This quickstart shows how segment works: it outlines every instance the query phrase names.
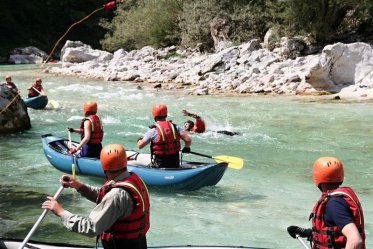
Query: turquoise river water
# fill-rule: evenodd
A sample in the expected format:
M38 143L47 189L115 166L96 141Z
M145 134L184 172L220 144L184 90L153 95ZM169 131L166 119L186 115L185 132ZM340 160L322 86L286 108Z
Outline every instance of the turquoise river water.
M32 129L21 133L0 136L0 237L25 237L42 212L41 204L47 195L53 195L59 187L58 179L63 174L52 167L43 154L40 135L50 133L67 138L66 127L77 127L82 117L82 104L88 100L97 100L105 131L104 144L119 143L130 149L135 149L136 140L146 132L148 125L152 124L151 106L156 103L167 103L169 108L169 118L180 125L187 119L181 113L182 108L196 112L205 118L209 132L192 136L192 150L209 155L230 155L243 158L246 163L241 170L228 169L223 178L217 185L190 192L184 191L168 191L150 188L151 210L151 228L148 234L149 246L182 245L223 245L274 248L304 248L299 242L288 235L286 227L293 224L309 228L308 216L320 193L313 183L311 174L313 161L321 156L335 156L343 161L345 168L345 185L353 188L361 200L365 214L367 239L367 248L373 247L372 233L373 229L373 157L370 153L373 149L373 102L354 102L323 100L309 97L261 96L224 97L220 96L191 96L176 92L137 90L137 84L122 82L108 82L56 76L42 73L38 66L0 66L1 79L10 73L25 97L27 88L36 76L41 76L49 98L60 103L59 109L29 110L32 125ZM32 238L38 240L56 242L72 241L81 244L94 244L94 238L89 238L67 231L56 216L48 214ZM94 205L69 189L63 192L59 202L68 210L86 216ZM212 132L223 129L240 132L239 136L230 137ZM82 181L95 185L101 185L103 180L86 177L78 177ZM203 161L211 160L202 157L187 155L188 159ZM75 133L72 139L80 140ZM149 152L147 147L141 151Z

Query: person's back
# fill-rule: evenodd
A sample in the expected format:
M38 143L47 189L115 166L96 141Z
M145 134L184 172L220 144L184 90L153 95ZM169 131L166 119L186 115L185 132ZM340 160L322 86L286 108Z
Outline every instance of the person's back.
M81 149L80 156L85 157L94 157L99 158L102 147L102 143L104 134L103 127L101 123L100 119L97 114L97 102L87 101L83 106L83 112L85 116L81 121L79 129L67 128L68 132L75 132L81 134L81 142L74 148L70 148L70 153L75 153Z
M105 145L101 152L100 159L102 170L106 176L107 180L101 188L91 186L84 184L69 176L62 176L60 180L62 186L76 189L80 194L96 204L88 217L83 217L65 210L53 197L48 197L46 201L42 204L43 208L50 210L56 215L62 218L63 225L69 230L87 236L101 238L104 249L118 249L122 248L141 249L147 249L147 244L146 235L150 227L150 203L148 191L143 181L134 173L127 172L127 156L124 147L118 144Z
M143 138L139 139L137 143L139 150L151 142L151 152L152 162L153 166L161 168L176 168L180 166L180 161L179 152L181 147L180 140L182 140L185 142L185 146L182 151L182 152L186 153L190 152L190 148L191 140L188 134L182 130L180 126L176 125L171 122L166 120L167 114L167 106L162 104L153 106L152 114L154 119L156 123L147 131Z
M179 154L181 148L180 139L180 134L181 130L177 126L170 122L166 120L158 120L154 126L154 128L157 134L155 138L151 142L151 152L154 165L161 168L170 168L179 167L180 163Z

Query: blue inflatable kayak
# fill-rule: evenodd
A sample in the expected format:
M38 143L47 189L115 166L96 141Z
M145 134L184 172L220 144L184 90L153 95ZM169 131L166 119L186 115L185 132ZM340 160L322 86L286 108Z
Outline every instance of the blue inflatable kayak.
M196 190L206 186L212 186L217 184L223 176L227 168L227 163L222 162L218 163L212 163L190 162L183 161L181 167L172 169L156 168L150 167L151 161L150 154L145 154L134 151L127 150L127 157L136 159L134 160L128 160L128 171L135 172L149 186L161 187L173 189L190 190ZM69 141L65 139L48 134L46 134L41 137L44 154L53 167L61 171L70 174L72 173L72 168L73 158L69 152ZM75 157L74 159L76 174L81 175L105 178L104 172L102 171L100 162L98 158ZM76 145L78 142L71 142Z
M29 98L25 98L23 99L27 107L34 109L44 109L48 103L48 99L47 96L43 95L39 95L39 96Z

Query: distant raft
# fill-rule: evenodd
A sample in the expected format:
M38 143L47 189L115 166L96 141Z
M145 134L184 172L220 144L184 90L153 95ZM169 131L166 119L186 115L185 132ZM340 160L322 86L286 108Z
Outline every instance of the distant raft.
M25 103L28 108L37 109L43 109L47 106L48 102L48 97L44 95L40 95L38 96L29 98L25 98L23 99Z
M189 190L196 190L206 186L212 186L217 184L223 176L227 168L228 163L224 162L208 163L183 161L180 167L171 169L150 167L151 162L151 158L150 154L139 153L135 151L127 150L128 164L128 171L133 172L140 176L147 186L164 188L168 189ZM57 169L68 174L72 174L72 163L73 158L69 152L69 140L47 134L41 136L44 153L49 162ZM106 179L101 167L99 159L95 158L80 157L74 156L75 171L77 175L81 175L98 177ZM72 142L75 147L78 143Z

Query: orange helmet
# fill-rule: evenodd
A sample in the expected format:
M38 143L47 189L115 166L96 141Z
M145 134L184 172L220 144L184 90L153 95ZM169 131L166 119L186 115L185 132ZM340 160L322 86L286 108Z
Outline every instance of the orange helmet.
M105 171L114 171L128 167L127 166L127 159L126 152L123 146L118 144L109 144L102 148L101 152L100 153L100 160L102 168Z
M10 75L6 75L5 78L5 80L10 79L11 79L11 76Z
M97 113L97 103L92 101L88 101L84 104L83 109L84 114L86 114L88 112Z
M154 105L152 109L152 112L153 118L158 117L156 116L166 117L168 112L167 110L167 106L164 104L157 104L159 105Z
M332 157L322 157L318 159L314 162L313 169L313 176L314 182L317 187L319 187L320 183L342 183L344 179L344 171L343 166L341 161L336 158Z
M40 79L39 77L35 79L35 82L42 82L41 77Z

